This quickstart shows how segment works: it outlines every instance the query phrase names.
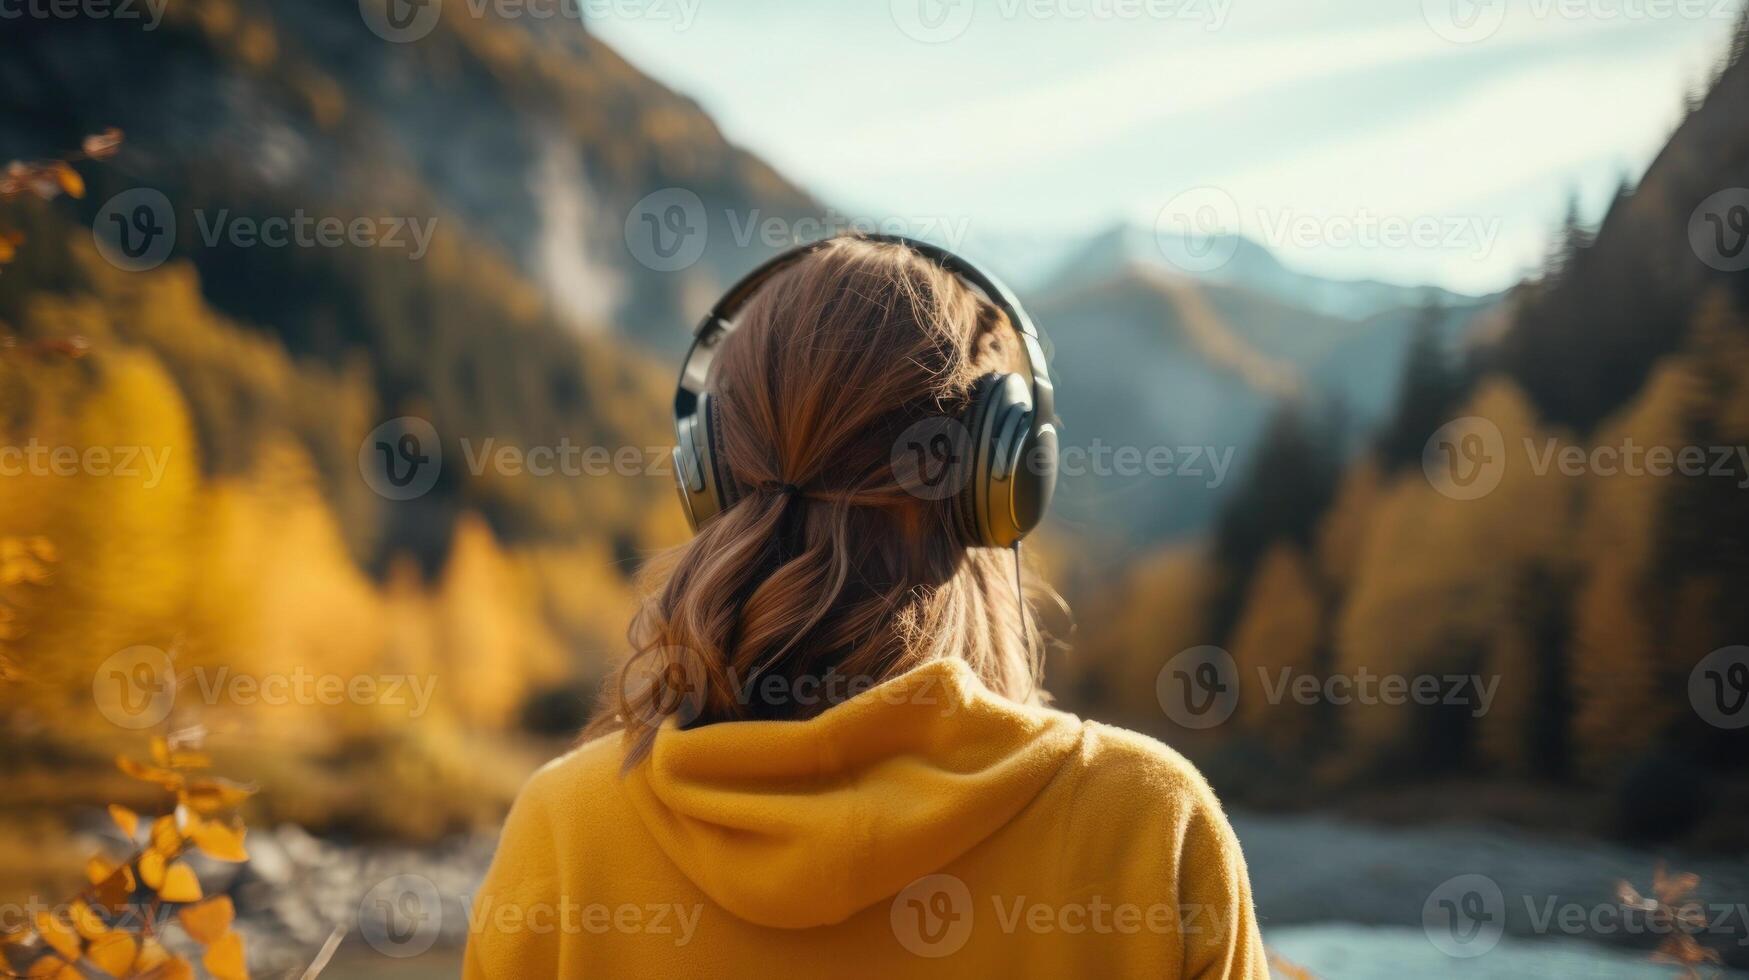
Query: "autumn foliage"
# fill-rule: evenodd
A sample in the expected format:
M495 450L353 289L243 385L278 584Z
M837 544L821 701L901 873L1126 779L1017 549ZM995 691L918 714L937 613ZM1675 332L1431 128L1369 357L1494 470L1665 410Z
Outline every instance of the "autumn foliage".
M195 853L220 862L246 862L245 829L237 810L255 790L205 773L212 762L198 747L203 733L194 729L152 738L150 763L123 756L115 761L123 773L163 792L167 812L147 817L114 803L107 809L124 844L122 854L95 853L85 865L89 887L65 903L37 910L31 926L6 935L0 948L13 975L74 980L97 970L105 977L193 980L195 957L214 980L241 980L248 976L243 938L231 927L236 913L228 895L206 896L188 856Z
M1623 187L1594 235L1569 223L1546 270L1507 297L1504 330L1450 351L1426 338L1412 345L1398 406L1383 433L1329 432L1323 406L1285 403L1209 540L1178 546L1097 583L1082 604L1080 662L1059 672L1071 706L1149 727L1192 753L1234 801L1302 806L1359 792L1393 792L1448 780L1461 807L1511 819L1539 810L1550 824L1643 842L1682 840L1701 847L1740 849L1749 797L1749 729L1709 720L1690 691L1697 665L1712 652L1749 643L1749 506L1749 278L1704 262L1685 230L1699 203L1721 188L1741 185L1749 155L1740 122L1749 97L1749 19L1731 56L1639 188ZM1209 731L1179 730L1151 702L1153 675L1178 651L1210 643L1233 655L1241 694L1234 718ZM1363 672L1407 678L1473 677L1499 685L1489 703L1336 703L1268 695L1259 677L1354 678ZM1467 500L1449 494L1428 475L1423 451L1442 424L1477 419L1499 434L1499 483ZM1627 453L1674 457L1700 452L1705 472L1656 474L1621 465ZM1445 797L1428 795L1425 815L1444 814ZM1545 460L1585 460L1573 473Z
M79 151L57 159L26 162L13 160L0 174L0 202L30 194L44 201L51 200L63 193L74 198L82 198L85 193L85 181L71 164L83 160L102 160L114 156L122 142L122 131L112 128L103 133L87 137ZM11 261L24 240L22 233L0 225L0 267Z

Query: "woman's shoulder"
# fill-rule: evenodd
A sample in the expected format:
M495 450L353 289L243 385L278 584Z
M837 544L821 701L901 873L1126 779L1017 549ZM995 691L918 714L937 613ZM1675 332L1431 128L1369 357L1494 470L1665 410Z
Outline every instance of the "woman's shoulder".
M1076 794L1090 799L1120 801L1131 806L1141 801L1156 808L1155 812L1202 810L1220 814L1220 804L1204 775L1177 750L1148 735L1097 721L1082 721L1083 735L1075 764Z
M600 808L605 802L618 794L604 792L619 780L624 753L622 739L619 733L609 733L579 744L543 765L528 777L518 795L516 806L563 812L573 815Z
M1070 823L1062 839L1075 841L1074 848L1083 866L1102 867L1138 864L1173 879L1188 875L1212 875L1221 881L1243 872L1244 861L1238 841L1222 805L1202 773L1177 750L1147 735L1099 722L1084 722L1082 742L1070 777L1057 790Z

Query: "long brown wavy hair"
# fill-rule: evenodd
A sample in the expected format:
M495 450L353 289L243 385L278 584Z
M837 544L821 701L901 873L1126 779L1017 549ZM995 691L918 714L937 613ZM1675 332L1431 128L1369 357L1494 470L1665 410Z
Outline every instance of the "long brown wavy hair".
M956 533L953 501L918 492L915 476L893 466L895 443L909 427L929 419L964 418L976 380L987 373L1016 370L1021 361L1017 337L1001 312L959 278L902 245L841 236L777 274L750 300L713 363L711 385L721 407L723 461L743 495L686 544L652 561L641 576L646 597L628 632L634 652L609 683L585 737L623 730L633 743L626 764L643 757L663 719L690 726L731 720L808 718L884 679L936 658L961 657L991 690L1018 701L1040 701L1041 645L1016 586L1018 552L964 546Z

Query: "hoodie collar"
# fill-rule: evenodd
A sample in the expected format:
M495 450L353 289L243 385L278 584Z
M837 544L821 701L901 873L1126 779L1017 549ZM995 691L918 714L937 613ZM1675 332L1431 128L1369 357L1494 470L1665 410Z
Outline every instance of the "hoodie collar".
M682 731L671 723L658 732L650 755L626 775L627 793L644 825L670 860L721 907L748 921L769 927L804 928L839 922L956 859L1004 826L1050 782L1081 739L1081 724L1073 715L1014 703L988 690L961 659L949 658L914 667L808 720L725 722Z

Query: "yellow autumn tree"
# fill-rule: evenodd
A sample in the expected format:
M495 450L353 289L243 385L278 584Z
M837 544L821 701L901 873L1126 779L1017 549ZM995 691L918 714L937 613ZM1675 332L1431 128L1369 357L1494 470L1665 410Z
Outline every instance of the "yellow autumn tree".
M1381 493L1336 629L1336 670L1352 677L1364 671L1410 679L1423 675L1479 675L1484 685L1497 678L1494 697L1511 697L1510 688L1532 682L1523 662L1512 661L1499 643L1501 627L1512 621L1515 585L1523 568L1557 560L1567 541L1572 482L1531 466L1530 455L1561 446L1559 438L1539 430L1529 402L1510 381L1492 380L1483 385L1456 415L1479 418L1500 432L1498 485L1475 499L1456 499L1442 493L1420 472L1405 472ZM1455 704L1357 704L1341 713L1359 764L1390 750L1409 748L1425 757L1446 754L1454 761L1477 746L1484 704L1472 691ZM1486 724L1518 728L1523 719L1488 717Z
M1662 689L1660 661L1669 638L1657 630L1654 610L1668 587L1653 576L1661 510L1668 494L1677 486L1671 479L1624 473L1589 476L1573 547L1583 570L1575 599L1572 659L1575 739L1581 770L1599 774L1620 769L1621 753L1669 720L1681 704ZM1681 405L1694 379L1679 359L1665 359L1651 373L1639 396L1599 427L1593 444L1620 447L1630 438L1640 447L1679 447L1683 440Z
M189 559L190 543L200 535L197 444L175 384L152 357L134 351L111 351L71 364L34 363L28 372L1 367L9 392L27 400L26 421L3 440L37 457L0 482L0 534L39 535L53 542L61 560L21 628L15 649L25 677L15 698L76 729L93 724L92 686L94 671L111 653L136 644L167 644L183 625L194 569Z
M458 523L450 555L434 598L442 702L465 724L494 730L510 725L533 683L563 675L565 657L541 615L537 592L531 588L521 568L499 547L490 530L479 517L467 514Z
M1305 555L1289 544L1274 546L1263 558L1247 592L1242 614L1234 631L1230 651L1239 669L1241 692L1237 714L1243 728L1280 751L1304 745L1317 734L1318 705L1307 705L1290 696L1293 678L1304 676L1323 677L1317 653L1325 641L1323 601Z
M1156 693L1156 680L1168 661L1183 649L1214 643L1205 620L1210 586L1210 563L1200 547L1167 548L1138 561L1123 579L1113 584L1102 598L1077 612L1084 643L1053 664L1052 690L1088 705L1098 716L1148 731L1163 731L1168 723Z
M1337 593L1346 592L1351 586L1355 571L1363 554L1384 481L1384 475L1376 457L1368 454L1357 461L1344 473L1331 507L1320 522L1317 533L1316 560L1317 570Z

